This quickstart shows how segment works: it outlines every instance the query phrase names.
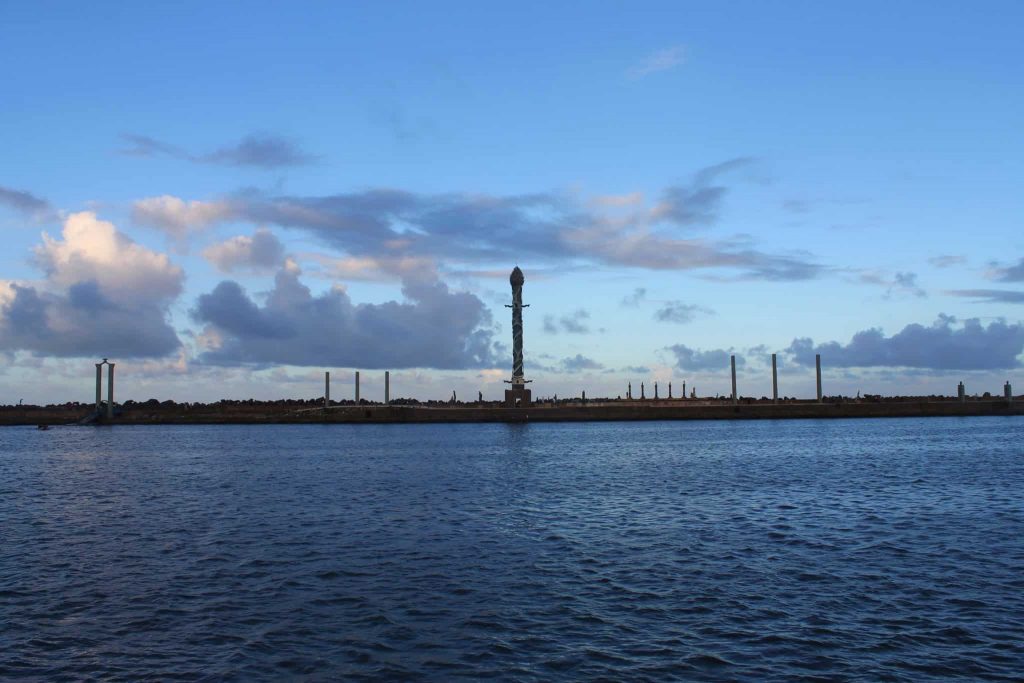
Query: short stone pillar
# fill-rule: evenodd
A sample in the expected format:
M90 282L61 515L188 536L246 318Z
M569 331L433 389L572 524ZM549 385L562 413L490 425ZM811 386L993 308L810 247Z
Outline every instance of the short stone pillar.
M737 394L736 365L736 359L735 355L731 355L730 359L731 369L731 384L732 388L731 399L733 404L736 404L738 399Z
M586 403L586 393L584 389L581 393L581 399L583 403Z
M1007 381L1004 386L1004 396L1007 402L1010 403L1013 401L1013 397L1012 388L1009 382Z
M961 381L958 385L958 400L962 403L966 402L966 392L964 383Z

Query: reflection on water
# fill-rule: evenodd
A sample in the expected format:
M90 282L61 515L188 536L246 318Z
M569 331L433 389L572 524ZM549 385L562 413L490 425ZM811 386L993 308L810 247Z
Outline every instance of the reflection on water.
M149 427L0 429L0 677L125 680L406 678L617 679L662 681L672 678L773 680L854 678L916 681L929 678L1014 679L1024 668L1024 418L969 419L481 425Z

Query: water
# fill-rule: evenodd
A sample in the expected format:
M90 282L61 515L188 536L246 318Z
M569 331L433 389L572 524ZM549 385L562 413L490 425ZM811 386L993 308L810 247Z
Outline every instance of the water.
M0 678L60 680L502 679L511 680L837 680L1020 679L1024 664L1024 417L908 420L492 425L122 427L0 430Z

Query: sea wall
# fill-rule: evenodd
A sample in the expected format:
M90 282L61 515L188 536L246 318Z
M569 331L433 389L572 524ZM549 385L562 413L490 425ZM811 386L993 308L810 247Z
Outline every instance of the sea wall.
M610 403L541 405L515 409L493 405L477 406L471 404L446 406L396 405L333 406L329 408L300 408L270 404L189 406L181 404L151 407L139 405L119 409L113 424L399 423L548 422L737 419L788 419L1016 415L1024 415L1024 401L999 400L950 400L911 400L868 402L794 402L775 404L768 402L743 403L672 401L618 401ZM73 424L89 417L92 411L84 408L7 407L0 410L0 425Z

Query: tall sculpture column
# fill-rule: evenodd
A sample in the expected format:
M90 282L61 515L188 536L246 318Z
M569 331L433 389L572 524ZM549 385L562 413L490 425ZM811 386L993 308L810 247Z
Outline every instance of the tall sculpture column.
M527 306L522 303L522 290L525 279L524 275L520 268L516 265L509 277L514 303L505 306L512 309L513 355L512 380L506 382L511 384L511 389L506 391L506 406L512 406L519 405L524 406L529 404L531 400L531 392L524 387L530 381L525 379L523 353L523 326L522 309Z
M109 363L108 372L108 392L107 415L108 420L112 420L114 415L114 373L115 363Z

